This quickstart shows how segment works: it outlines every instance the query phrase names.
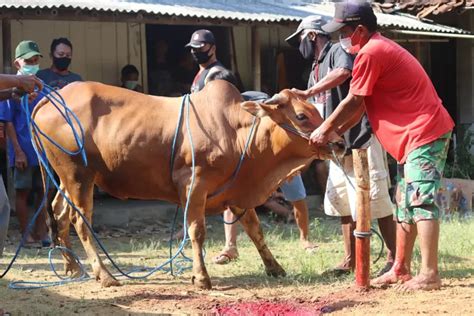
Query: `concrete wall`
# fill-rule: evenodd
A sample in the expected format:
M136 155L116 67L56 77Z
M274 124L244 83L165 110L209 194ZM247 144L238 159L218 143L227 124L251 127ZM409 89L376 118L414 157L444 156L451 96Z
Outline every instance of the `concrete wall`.
M119 84L121 67L129 63L135 64L145 79L147 75L145 37L144 25L140 24L105 22L54 21L42 20L11 20L12 36L12 58L14 58L14 51L17 44L22 40L33 40L37 42L44 57L41 61L41 68L46 68L50 66L49 48L52 40L58 37L66 37L70 39L73 45L73 60L71 66L71 71L79 73L85 80L96 81L114 85ZM143 80L142 84L146 87L147 81ZM0 67L3 67L2 60L0 58Z

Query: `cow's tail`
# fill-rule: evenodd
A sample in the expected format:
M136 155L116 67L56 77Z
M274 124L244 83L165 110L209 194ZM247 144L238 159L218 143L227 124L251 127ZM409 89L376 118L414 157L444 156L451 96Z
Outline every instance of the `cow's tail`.
M54 214L49 193L52 192L51 188L47 188L48 175L42 163L40 163L40 168L42 179L44 195L45 202L43 211L46 211L48 214L50 219L48 225L51 232L51 237L54 245L59 245L58 240L58 225L56 220Z
M45 201L43 211L46 211L49 216L48 228L51 232L51 237L54 244L58 246L58 225L54 215L54 212L52 208L49 193L52 189L47 187L48 175L42 162L40 158L39 165L41 173L42 179L43 188L44 196ZM34 108L31 116L33 121L35 117L38 110L48 102L48 98L43 98ZM42 148L38 133L32 132L33 138L35 143L38 150ZM47 158L45 153L39 153L44 154L43 158ZM47 159L45 159L44 163L47 163Z

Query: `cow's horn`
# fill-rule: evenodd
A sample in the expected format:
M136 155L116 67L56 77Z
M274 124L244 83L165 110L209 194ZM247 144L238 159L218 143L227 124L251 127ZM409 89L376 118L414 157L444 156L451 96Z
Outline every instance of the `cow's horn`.
M284 97L281 95L277 93L278 94L274 94L271 98L263 102L266 104L279 104L283 102L284 102Z

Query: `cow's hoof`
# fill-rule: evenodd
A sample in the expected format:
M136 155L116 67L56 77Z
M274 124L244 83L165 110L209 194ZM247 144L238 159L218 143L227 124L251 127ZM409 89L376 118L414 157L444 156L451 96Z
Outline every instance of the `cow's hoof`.
M208 290L212 289L212 287L211 282L209 277L205 278L193 276L192 279L192 284L199 288L199 289Z
M285 277L286 275L286 271L278 264L274 266L269 268L266 268L266 273L268 276L277 277Z
M101 280L101 286L105 288L105 287L120 286L121 286L121 283L117 280L113 278L107 278L109 279Z
M107 272L102 272L98 278L96 279L100 280L102 288L103 287L121 286L121 283L117 280L111 275Z
M64 265L65 275L67 275L71 278L73 279L78 278L82 276L83 272L77 263L74 262L74 263Z

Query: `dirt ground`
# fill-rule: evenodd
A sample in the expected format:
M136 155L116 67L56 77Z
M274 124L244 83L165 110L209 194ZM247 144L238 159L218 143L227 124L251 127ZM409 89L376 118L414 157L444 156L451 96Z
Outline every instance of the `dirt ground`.
M314 255L298 249L297 239L292 236L289 242L284 239L285 234L270 230L268 241L270 248L288 273L287 277L277 279L265 276L261 262L254 247L249 242L239 241L241 259L224 267L211 263L212 255L220 249L223 240L210 241L206 263L214 288L208 291L198 290L191 284L189 271L175 277L168 274L157 273L145 281L133 281L122 279L122 287L101 288L100 284L92 280L85 282L34 290L8 290L8 283L17 280L41 280L56 281L48 267L47 250L25 250L11 272L4 279L0 279L0 307L12 315L130 315L175 314L252 315L319 315L324 313L364 315L415 314L427 314L474 315L474 268L471 254L466 254L466 258L445 256L453 262L445 268L450 272L442 272L444 286L438 291L402 294L392 288L372 289L367 292L360 292L353 287L354 281L352 275L343 279L326 279L320 277L322 268L311 266L306 267L301 263L318 261L339 260L341 243L330 239L317 239L320 246ZM166 247L148 239L155 234L152 230L146 237L141 232L142 243L129 233L101 234L120 264L126 267L155 264L164 260L167 254ZM73 245L83 259L84 253L76 240ZM7 257L11 258L15 244L15 239L7 251ZM0 260L0 271L5 268L6 258ZM154 252L161 252L161 257L150 258ZM58 269L62 270L60 261L55 259ZM326 231L322 231L322 236L331 235ZM465 249L472 249L469 242Z
M195 290L188 280L181 278L174 279L164 276L145 282L127 282L120 287L102 289L99 284L93 281L85 283L47 289L18 292L11 290L2 292L2 307L13 315L50 315L55 314L68 315L72 314L93 315L178 314L260 315L318 315L324 313L347 314L417 314L422 313L431 315L440 314L470 315L474 314L474 278L467 278L463 280L444 280L444 286L440 291L406 294L400 294L392 289L374 289L362 294L347 284L304 286L289 286L277 280L271 280L265 285L252 283L249 279L242 281L237 277L218 279L214 278L214 289L209 291Z

